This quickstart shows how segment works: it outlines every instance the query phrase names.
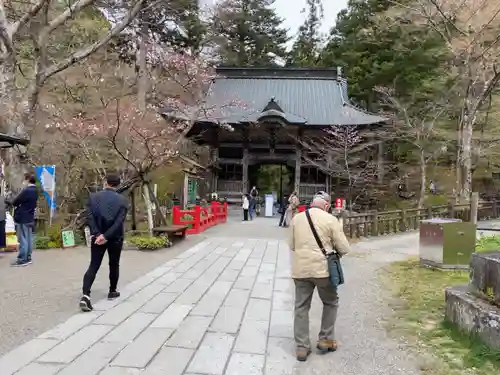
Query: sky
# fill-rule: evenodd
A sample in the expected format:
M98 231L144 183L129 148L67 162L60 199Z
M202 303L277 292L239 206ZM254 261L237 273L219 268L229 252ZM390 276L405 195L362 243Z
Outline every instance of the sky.
M294 36L297 32L298 28L303 22L305 18L305 14L301 14L301 10L305 8L306 4L306 0L276 0L275 6L279 14L284 20L284 24L290 31L290 36ZM324 16L323 24L321 30L324 33L329 33L330 28L334 25L338 12L347 7L347 0L323 0Z
M290 30L289 32L291 37L295 36L299 27L305 19L305 15L300 12L306 7L306 0L276 0L275 5L279 15L284 19L284 26ZM347 7L347 0L323 0L324 14L324 18L321 31L324 33L328 33L330 29L334 24L339 11ZM211 5L213 4L218 0L200 0L201 4Z

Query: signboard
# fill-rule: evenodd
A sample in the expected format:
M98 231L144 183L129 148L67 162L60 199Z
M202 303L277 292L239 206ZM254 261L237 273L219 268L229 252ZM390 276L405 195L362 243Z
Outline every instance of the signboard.
M341 198L336 198L335 201L335 209L345 209L345 199Z
M62 231L62 238L63 248L66 248L75 247L75 242L74 233L72 230Z

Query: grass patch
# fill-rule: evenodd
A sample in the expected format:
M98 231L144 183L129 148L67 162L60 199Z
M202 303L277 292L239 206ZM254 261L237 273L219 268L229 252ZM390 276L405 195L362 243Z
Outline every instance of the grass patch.
M486 252L499 251L500 249L500 235L494 235L492 236L483 236L479 238L476 242L476 252Z
M416 260L394 263L387 267L382 275L382 279L394 298L392 306L394 310L394 315L390 321L389 327L393 334L406 338L423 356L431 354L432 360L421 367L422 374L431 375L491 375L500 373L500 351L491 350L477 340L461 332L444 322L444 289L450 286L468 283L468 271L441 271L421 267Z

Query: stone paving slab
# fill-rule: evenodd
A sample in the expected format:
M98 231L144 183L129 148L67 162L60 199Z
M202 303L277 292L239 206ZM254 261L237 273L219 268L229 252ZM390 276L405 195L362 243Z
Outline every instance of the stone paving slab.
M0 358L0 375L7 375L227 375L328 375L332 373L365 375L417 374L417 368L398 344L387 338L379 323L381 312L375 307L379 292L373 275L382 262L372 262L364 258L347 257L344 263L348 282L340 291L341 305L337 327L337 335L342 347L337 353L321 356L313 354L307 362L299 363L294 359L293 324L293 281L290 277L290 254L286 243L278 240L217 237L206 240L124 287L120 300L96 302L94 312L76 314L65 322ZM319 329L321 307L316 295L311 312L311 338L312 342ZM402 236L398 246L407 250L412 243ZM360 250L373 252L373 257L377 259L377 246L373 244ZM381 259L394 260L386 253Z

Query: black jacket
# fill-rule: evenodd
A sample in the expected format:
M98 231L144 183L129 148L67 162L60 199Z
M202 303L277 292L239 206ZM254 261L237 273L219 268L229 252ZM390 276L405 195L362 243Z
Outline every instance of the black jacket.
M109 241L124 239L124 222L126 218L128 206L127 200L121 195L111 189L106 189L96 193L92 193L89 198L87 205L88 223L90 230L92 236L104 235L105 239Z
M39 194L38 189L36 185L29 185L21 191L14 199L11 204L15 207L14 214L14 222L20 224L26 224L33 223L35 219L35 211L37 204Z

